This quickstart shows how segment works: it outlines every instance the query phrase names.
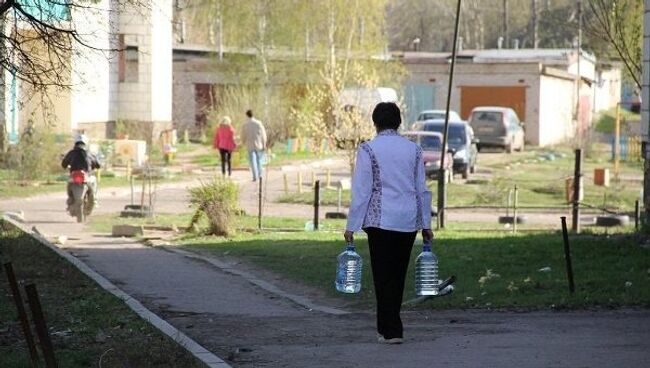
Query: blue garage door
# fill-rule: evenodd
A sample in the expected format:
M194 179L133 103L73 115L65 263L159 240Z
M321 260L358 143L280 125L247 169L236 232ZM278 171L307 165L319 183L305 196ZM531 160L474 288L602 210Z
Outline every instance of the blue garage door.
M406 122L409 126L416 120L417 116L420 111L435 108L435 86L430 83L424 83L410 82L406 84L404 96L405 96L406 112Z

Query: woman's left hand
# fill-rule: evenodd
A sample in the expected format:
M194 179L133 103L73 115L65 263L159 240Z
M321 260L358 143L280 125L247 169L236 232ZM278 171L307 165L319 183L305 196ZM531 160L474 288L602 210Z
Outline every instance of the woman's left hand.
M345 241L349 243L353 242L354 238L354 233L355 232L348 230L344 232L344 237Z

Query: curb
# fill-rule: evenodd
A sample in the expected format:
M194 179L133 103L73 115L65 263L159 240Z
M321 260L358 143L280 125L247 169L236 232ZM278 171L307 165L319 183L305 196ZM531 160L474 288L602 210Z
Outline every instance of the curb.
M219 269L224 272L241 277L256 286L266 291L289 300L305 308L310 311L316 311L333 315L346 315L351 313L349 312L332 307L322 306L314 303L305 297L285 292L276 286L253 275L253 274L234 268L226 263L210 257L203 256L193 252L168 246L158 246L168 251L185 257L203 261Z
M100 287L114 295L120 299L132 310L143 319L151 324L160 331L169 337L189 352L196 358L211 368L232 368L229 364L209 351L192 339L142 305L139 301L132 297L105 278L93 270L87 265L73 255L62 250L40 235L28 229L22 224L3 213L2 219L7 223L30 236L53 251L76 267L80 271L97 283Z

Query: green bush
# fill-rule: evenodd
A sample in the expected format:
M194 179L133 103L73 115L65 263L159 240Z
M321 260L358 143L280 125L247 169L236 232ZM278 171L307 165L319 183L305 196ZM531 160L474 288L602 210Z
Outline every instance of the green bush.
M9 147L7 153L3 154L2 161L2 167L14 172L15 179L22 180L33 180L42 179L54 174L61 173L62 170L60 166L62 156L66 151L66 147L57 139L56 135L49 132L37 129L23 134L20 141L17 145Z
M207 183L203 183L198 187L190 189L190 202L195 209L195 213L190 224L190 228L194 228L204 213L209 223L208 233L213 235L228 236L233 235L233 230L234 218L238 211L239 188L236 183L228 179L219 178Z

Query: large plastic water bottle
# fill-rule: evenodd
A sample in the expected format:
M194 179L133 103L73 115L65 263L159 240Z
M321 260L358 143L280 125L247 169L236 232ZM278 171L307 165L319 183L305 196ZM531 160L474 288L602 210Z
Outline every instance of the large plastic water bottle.
M361 287L362 258L356 251L353 242L348 242L345 250L337 256L337 269L335 285L337 290L344 293L358 293Z
M428 241L423 244L423 249L416 259L415 279L416 295L423 296L438 295L439 293L438 288L440 284L440 281L438 277L438 260L435 254L431 250L431 243Z

